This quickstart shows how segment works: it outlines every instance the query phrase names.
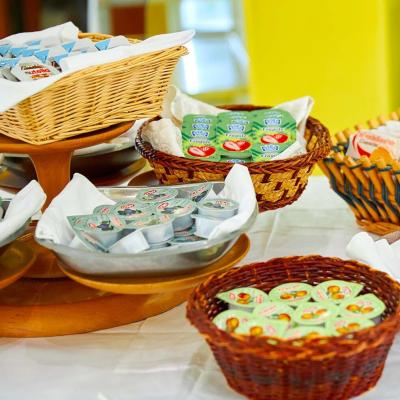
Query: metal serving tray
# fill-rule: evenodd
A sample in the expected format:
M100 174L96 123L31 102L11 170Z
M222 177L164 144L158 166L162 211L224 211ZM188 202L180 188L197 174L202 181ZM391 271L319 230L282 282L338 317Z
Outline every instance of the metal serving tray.
M83 274L92 275L115 276L156 276L181 273L185 273L208 266L224 255L234 244L241 234L249 230L255 221L258 214L257 204L247 223L239 230L221 239L182 245L151 250L136 254L117 254L103 253L80 249L75 249L64 245L56 244L48 240L36 239L39 244L54 251L65 267ZM122 198L134 198L139 190L144 187L114 187L100 188L104 195L114 200L118 200ZM224 182L215 182L213 188L217 194L224 186ZM199 184L186 184L184 185L172 185L171 188L194 187Z

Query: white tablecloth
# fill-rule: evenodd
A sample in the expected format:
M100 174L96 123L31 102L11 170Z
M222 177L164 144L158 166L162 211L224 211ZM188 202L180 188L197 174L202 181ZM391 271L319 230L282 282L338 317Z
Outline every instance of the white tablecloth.
M59 400L127 400L133 399L148 400L152 399L175 400L185 399L196 400L238 399L242 398L228 387L206 344L185 319L185 306L181 305L173 310L139 323L95 333L63 337L36 339L0 339L0 399ZM344 247L352 235L358 231L351 213L346 206L328 187L326 178L313 176L305 193L297 203L284 209L260 215L250 234L252 245L251 251L241 264L281 256L318 253L323 255L344 257ZM400 370L400 343L398 339L389 356L383 376L377 388L358 399L363 400L400 400L400 388L398 375Z

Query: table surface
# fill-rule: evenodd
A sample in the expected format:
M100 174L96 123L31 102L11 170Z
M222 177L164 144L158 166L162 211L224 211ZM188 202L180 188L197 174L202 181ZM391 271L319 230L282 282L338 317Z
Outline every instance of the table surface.
M130 399L151 400L155 399L172 400L188 399L195 400L243 399L228 387L206 343L185 319L185 304L173 310L141 322L117 328L88 334L40 339L0 339L0 358L1 382L0 399L15 400L25 398L32 400L126 400ZM252 248L241 264L268 259L279 256L310 254L345 257L345 247L352 235L358 231L353 216L345 204L328 187L325 177L312 177L307 189L298 202L281 210L266 212L260 215L250 234ZM376 388L357 399L362 400L399 400L400 388L397 381L400 368L400 340L398 339L391 350L382 379Z

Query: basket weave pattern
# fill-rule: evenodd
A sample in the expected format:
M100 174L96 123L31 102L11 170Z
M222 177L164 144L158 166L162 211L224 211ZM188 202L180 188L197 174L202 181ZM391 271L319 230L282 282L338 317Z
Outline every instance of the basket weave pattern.
M290 204L299 198L306 186L310 175L316 163L328 154L331 143L328 130L317 120L310 117L307 122L305 137L308 142L308 150L307 154L294 157L285 160L247 163L255 189L260 211L277 209ZM223 180L232 168L233 164L190 159L181 157L172 156L156 150L148 143L143 140L141 132L154 119L145 123L140 130L136 139L136 146L142 156L148 160L155 172L157 179L163 184L169 184L188 183L206 181L218 181ZM267 107L258 107L247 105L236 105L220 107L236 111L243 110L249 111Z
M344 400L361 394L375 386L381 375L387 355L396 334L400 327L400 285L385 274L358 262L317 256L279 258L231 270L221 275L213 276L194 290L187 305L187 317L206 339L229 385L238 392L252 399L284 400ZM223 302L214 297L217 293L239 287L253 286L267 292L275 286L288 282L306 282L310 284L317 284L329 279L341 279L363 283L365 287L363 292L375 293L386 305L385 320L377 326L347 336L316 339L303 339L287 341L232 335L218 329L212 322L212 318L227 307Z
M33 144L44 144L105 128L118 123L132 121L157 115L161 109L163 98L170 83L172 73L179 58L188 52L185 47L175 47L165 50L132 57L107 64L86 68L61 79L42 91L26 99L10 109L0 114L0 133L13 138ZM96 42L112 36L97 34L80 34L80 38L89 38ZM131 40L132 44L138 40Z

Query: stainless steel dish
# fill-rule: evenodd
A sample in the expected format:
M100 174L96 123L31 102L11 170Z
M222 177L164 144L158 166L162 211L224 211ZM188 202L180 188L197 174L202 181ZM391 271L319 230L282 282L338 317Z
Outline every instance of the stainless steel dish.
M2 241L0 241L0 248L4 246L5 246L13 241L23 234L24 234L29 224L30 221L30 217L24 224L24 225L12 234ZM3 199L2 208L6 211L11 201L11 199Z
M241 234L249 230L255 221L258 214L257 204L251 216L241 229L228 235L222 239L205 241L151 250L136 254L120 254L100 253L82 249L75 249L46 240L36 239L39 244L54 251L66 267L83 274L110 276L156 276L181 273L186 273L206 266L214 262L224 255L234 244ZM107 196L117 201L123 198L135 198L136 194L142 187L108 187L99 189ZM213 189L218 193L224 186L224 182L216 182ZM196 186L196 184L170 186L177 188L181 187Z

